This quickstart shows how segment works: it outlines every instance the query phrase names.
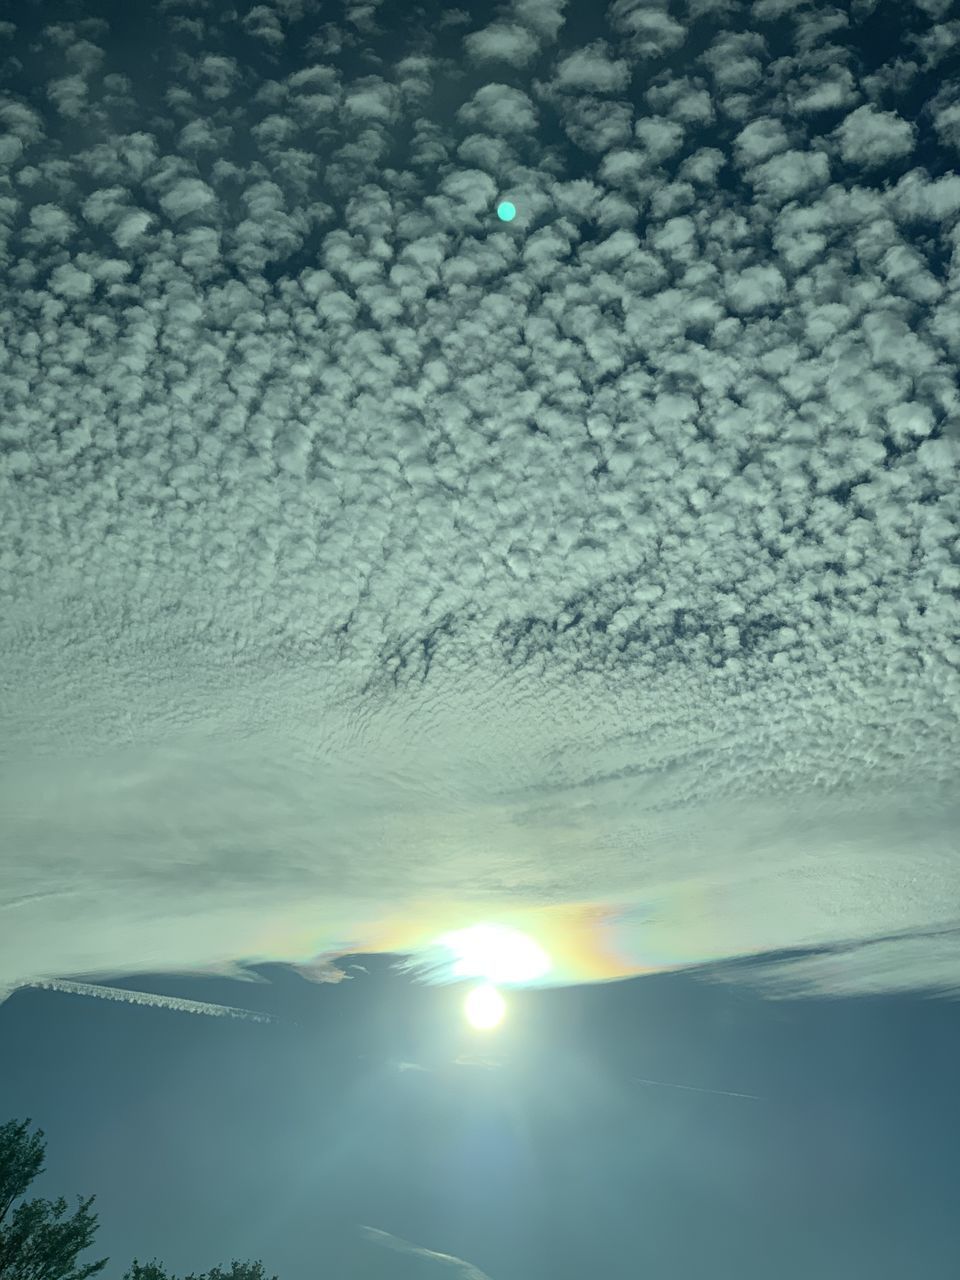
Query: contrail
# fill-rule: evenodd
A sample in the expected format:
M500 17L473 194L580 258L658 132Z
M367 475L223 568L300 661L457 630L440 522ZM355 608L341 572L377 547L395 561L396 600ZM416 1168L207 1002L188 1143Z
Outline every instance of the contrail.
M671 1082L666 1082L637 1077L630 1077L633 1081L650 1085L673 1088L711 1094L757 1100L765 1100L759 1095L692 1086Z
M273 1023L280 1021L275 1015L218 1004L112 987L96 984L58 979L43 979L24 984L24 986L174 1010L180 1012L220 1017L224 1016L260 1022Z
M463 1280L490 1280L489 1276L468 1262L451 1255L438 1252L416 1245L373 1227L361 1225L360 1229L367 1239L396 1251L428 1259L453 1268Z

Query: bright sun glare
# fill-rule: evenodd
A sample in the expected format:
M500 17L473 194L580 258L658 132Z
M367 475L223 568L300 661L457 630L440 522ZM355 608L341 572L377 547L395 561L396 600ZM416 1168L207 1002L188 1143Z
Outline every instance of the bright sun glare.
M438 941L456 957L453 974L458 977L476 977L490 983L521 984L535 980L550 970L551 964L546 952L528 935L505 925L482 923L446 934Z
M505 1011L505 1002L499 991L489 983L474 988L468 995L464 1005L466 1016L471 1026L478 1030L492 1030L502 1021Z

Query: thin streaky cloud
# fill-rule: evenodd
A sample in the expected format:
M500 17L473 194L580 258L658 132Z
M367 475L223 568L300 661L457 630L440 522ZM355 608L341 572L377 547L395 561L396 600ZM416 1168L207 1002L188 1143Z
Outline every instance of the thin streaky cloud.
M263 1023L274 1023L279 1020L273 1015L210 1002L202 1002L183 998L60 979L43 979L23 985L29 987L172 1010L179 1012L218 1017L223 1016Z
M494 1070L501 1067L503 1063L495 1059L463 1054L457 1057L452 1065L457 1066L473 1067L488 1070Z
M739 1092L686 1085L674 1082L667 1082L638 1077L630 1077L635 1082L650 1085L724 1096L755 1100L764 1100L762 1096Z
M360 1230L367 1239L375 1243L402 1253L427 1259L452 1268L465 1280L491 1280L488 1275L470 1263L459 1258L414 1244L377 1228L361 1224Z

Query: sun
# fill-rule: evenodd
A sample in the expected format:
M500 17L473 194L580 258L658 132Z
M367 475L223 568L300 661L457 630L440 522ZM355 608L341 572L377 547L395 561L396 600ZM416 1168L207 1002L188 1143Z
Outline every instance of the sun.
M524 984L542 977L552 966L545 951L529 936L516 929L501 924L480 923L444 934L438 941L454 957L453 976L479 978L490 984Z
M464 1010L468 1021L475 1030L491 1030L498 1026L504 1017L506 1007L504 999L496 988L490 984L483 984L471 990L464 1003Z

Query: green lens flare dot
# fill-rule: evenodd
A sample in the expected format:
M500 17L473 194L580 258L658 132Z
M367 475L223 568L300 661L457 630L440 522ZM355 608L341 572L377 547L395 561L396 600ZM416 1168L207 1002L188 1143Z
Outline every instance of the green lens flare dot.
M500 219L506 222L512 221L516 215L516 209L512 202L506 201L502 201L498 207L497 212Z

